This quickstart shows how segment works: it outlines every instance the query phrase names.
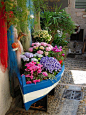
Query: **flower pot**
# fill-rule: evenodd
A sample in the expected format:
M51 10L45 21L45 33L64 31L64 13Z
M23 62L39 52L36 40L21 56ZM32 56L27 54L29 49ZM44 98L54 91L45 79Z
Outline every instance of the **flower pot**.
M54 88L56 87L56 86L59 82L63 74L65 68L63 64L61 71L55 76L55 79L51 80L50 79L41 81L41 82L34 84L35 83L30 84L26 84L26 80L24 75L23 74L22 79L20 75L18 75L19 83L20 83L20 87L22 92L24 105L26 110L28 110L32 104L41 99L46 95Z

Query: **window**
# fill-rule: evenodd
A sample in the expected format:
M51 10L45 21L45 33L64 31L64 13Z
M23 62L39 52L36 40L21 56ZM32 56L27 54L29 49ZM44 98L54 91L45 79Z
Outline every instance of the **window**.
M75 0L75 8L84 9L86 9L86 0Z

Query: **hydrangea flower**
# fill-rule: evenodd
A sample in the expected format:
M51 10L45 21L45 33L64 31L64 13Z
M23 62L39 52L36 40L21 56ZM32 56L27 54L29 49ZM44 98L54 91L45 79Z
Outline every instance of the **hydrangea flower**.
M36 52L39 54L43 54L43 52L44 51L40 50Z
M35 58L31 58L31 61L37 62L39 61Z
M40 58L44 56L41 54L35 53L34 56L35 58L36 56Z
M29 50L31 52L33 52L33 47L30 47Z
M40 61L40 62L43 66L43 70L44 68L45 70L51 72L49 73L53 73L55 70L56 72L61 70L61 65L58 60L57 62L57 59L55 59L52 57L45 56L47 57L42 57Z
M25 55L20 55L21 59L23 59L23 61L29 61L29 57L28 59Z
M29 58L32 58L33 57L33 53L25 52L25 54L24 55Z
M44 56L48 56L51 50L52 51L53 50L53 46L52 45L45 42L39 42L41 43L38 42L34 42L36 43L32 43L32 47L29 48L30 53L31 52L40 54Z

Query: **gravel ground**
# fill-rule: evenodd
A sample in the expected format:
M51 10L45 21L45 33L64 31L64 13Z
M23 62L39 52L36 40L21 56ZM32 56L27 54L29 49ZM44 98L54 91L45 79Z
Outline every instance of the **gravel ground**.
M60 115L60 111L62 110L62 106L64 102L65 98L62 98L63 92L66 88L67 90L69 86L74 85L73 75L71 71L69 70L75 70L86 71L86 55L84 54L82 55L76 55L75 58L67 57L64 63L65 63L65 70L60 82L55 89L55 94L51 96L52 95L48 95L48 103L47 112L43 111L35 110L31 110L25 111L25 109L21 107L21 103L19 107L17 104L17 106L9 110L6 115ZM83 98L79 103L78 109L77 111L77 115L86 115L86 85L84 84L78 84L82 89L83 94Z

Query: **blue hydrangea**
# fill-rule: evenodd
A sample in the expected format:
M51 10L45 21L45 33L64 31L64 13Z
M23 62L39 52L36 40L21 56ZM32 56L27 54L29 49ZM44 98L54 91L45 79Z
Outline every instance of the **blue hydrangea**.
M46 56L47 57L42 57L40 61L40 62L43 66L43 70L44 68L47 72L47 70L51 73L55 72L54 71L58 72L56 71L61 71L61 65L58 60L53 58L54 57L50 57Z

